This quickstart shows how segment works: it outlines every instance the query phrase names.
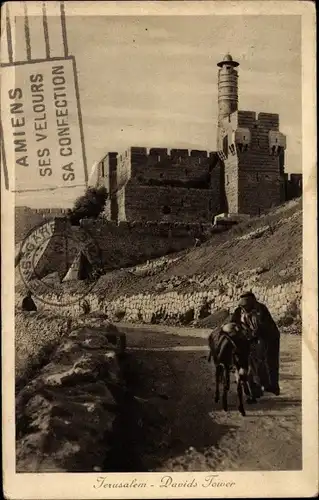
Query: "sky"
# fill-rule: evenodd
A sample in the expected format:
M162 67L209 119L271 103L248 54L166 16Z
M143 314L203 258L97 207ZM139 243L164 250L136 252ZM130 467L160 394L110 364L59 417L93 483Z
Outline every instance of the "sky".
M280 113L280 130L287 135L286 172L301 172L301 25L299 16L216 16L208 15L199 17L187 16L112 16L88 17L70 16L66 18L69 51L76 59L88 170L109 151L122 151L131 146L201 149L215 151L217 122L217 64L228 51L239 64L239 109L260 112ZM52 193L20 194L16 196L16 204L38 207L72 206L74 199L82 192L75 188ZM59 51L59 18L50 17L51 34L57 31L51 42ZM34 19L32 36L40 40L40 24Z

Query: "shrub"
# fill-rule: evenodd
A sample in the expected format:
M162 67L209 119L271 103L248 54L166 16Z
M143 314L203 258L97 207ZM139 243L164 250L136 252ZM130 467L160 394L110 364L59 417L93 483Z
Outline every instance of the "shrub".
M80 220L84 218L97 218L101 214L104 209L105 205L108 195L106 188L103 186L98 188L92 187L88 187L84 195L76 199L73 209L69 210L67 215L72 225L78 225Z

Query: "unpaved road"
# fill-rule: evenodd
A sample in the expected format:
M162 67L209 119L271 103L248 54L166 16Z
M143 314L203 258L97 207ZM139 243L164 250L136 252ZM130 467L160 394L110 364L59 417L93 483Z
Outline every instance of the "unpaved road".
M152 471L261 470L298 470L302 468L301 444L301 336L283 335L281 343L281 396L267 394L255 405L246 406L247 417L242 417L237 411L235 387L233 383L229 396L229 412L225 413L213 400L213 384L212 367L207 360L207 331L160 326L140 326L118 325L127 334L128 354L128 370L131 387L135 394L145 400L140 403L141 410L138 425L131 434L131 443L139 463L136 470ZM134 457L126 470L134 468Z

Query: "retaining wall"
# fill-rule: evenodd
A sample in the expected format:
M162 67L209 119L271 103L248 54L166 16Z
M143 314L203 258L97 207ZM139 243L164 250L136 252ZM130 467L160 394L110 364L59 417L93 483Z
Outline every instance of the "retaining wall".
M237 305L240 294L248 290L253 291L259 301L265 303L276 321L283 319L291 307L296 307L300 315L302 292L302 286L300 280L270 287L263 286L256 283L256 277L244 279L240 282L236 280L230 282L227 277L223 276L219 278L211 277L212 284L203 282L197 291L182 292L172 290L161 293L141 293L129 296L121 295L114 300L109 301L103 296L99 296L93 293L89 294L85 299L91 304L91 310L99 310L107 313L112 321L123 320L129 322L154 323L179 323L186 324L223 309L234 310ZM76 304L67 309L56 307L63 314L76 316L82 312L80 304Z

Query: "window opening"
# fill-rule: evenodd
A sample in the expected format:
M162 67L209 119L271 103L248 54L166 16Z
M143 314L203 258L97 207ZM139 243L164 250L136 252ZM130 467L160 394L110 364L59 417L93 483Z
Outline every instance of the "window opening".
M171 208L168 206L163 206L162 212L165 216L166 215L171 213Z

